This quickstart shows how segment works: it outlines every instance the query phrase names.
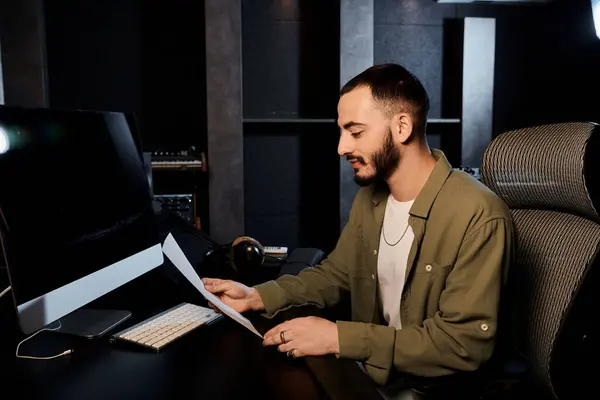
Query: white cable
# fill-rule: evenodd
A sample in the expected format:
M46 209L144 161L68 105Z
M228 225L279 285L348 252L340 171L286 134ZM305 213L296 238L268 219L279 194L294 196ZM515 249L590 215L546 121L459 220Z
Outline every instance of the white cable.
M9 286L1 292L0 293L0 298L6 294L10 289L11 291L11 286Z
M16 349L15 354L17 358L25 359L42 360L48 360L53 359L73 353L73 349L66 350L62 353L51 356L43 357L27 356L19 355L19 349L22 344L28 340L32 338L41 332L46 331L55 331L61 328L62 324L60 320L58 320L59 326L56 328L51 329L49 328L44 328L36 332L28 337L24 339L17 345ZM3 236L0 229L0 245L5 263L8 269L8 260L4 243ZM8 224L0 207L0 216L8 230ZM9 286L0 293L0 298L4 295L10 290L11 290L12 286Z
M51 356L42 357L28 356L19 355L19 349L22 344L26 341L32 338L41 332L46 331L56 331L62 327L60 320L58 320L59 326L55 328L49 329L51 328L44 328L36 332L23 340L17 345L16 349L15 354L17 358L25 359L42 360L48 360L53 359L73 353L73 349L66 350L62 353Z

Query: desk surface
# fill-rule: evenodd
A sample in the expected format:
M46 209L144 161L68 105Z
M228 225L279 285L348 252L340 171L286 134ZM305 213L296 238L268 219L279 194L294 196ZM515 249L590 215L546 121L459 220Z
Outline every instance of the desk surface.
M248 396L263 398L317 399L326 398L319 386L315 384L309 372L302 364L289 361L275 352L263 349L259 339L226 317L217 323L197 330L157 353L110 345L106 340L100 340L96 343L78 343L71 346L76 349L72 355L50 361L17 360L12 363L9 389L2 384L4 390L15 389L20 398L55 399L162 399L183 398L194 399L241 398ZM52 338L49 333L38 341L38 346L22 346L23 352L40 354L41 347L52 354L52 347L57 350L69 341ZM45 346L39 345L44 340Z
M68 349L75 349L73 354L52 360L33 360L17 359L14 354L17 338L9 334L0 344L0 367L4 371L0 389L5 393L14 392L16 397L22 399L124 399L131 400L172 399L176 398L237 399L248 396L270 399L373 399L380 398L372 381L350 360L339 360L332 356L291 360L272 347L264 348L259 338L226 316L215 323L195 330L171 344L158 353L140 348L110 344L107 337L95 340L89 340L52 332L43 332L21 345L20 354L42 356L60 353ZM158 311L156 303L148 298L134 307L126 307L135 311L132 317L116 330L121 329L138 322ZM264 332L279 321L271 321L256 314L249 316L259 331ZM314 309L301 307L288 312L282 317L287 319L316 313ZM188 299L172 298L166 302L161 302L161 310ZM126 298L130 288L124 287L120 294L121 299ZM5 296L1 300L6 311L10 296ZM195 304L206 305L198 294ZM9 321L0 321L10 333ZM174 285L167 279L159 284ZM139 299L140 288L136 287L136 295ZM152 290L145 295L151 296Z
M108 338L93 340L75 338L51 332L43 332L21 346L21 354L41 356L59 353L71 347L75 350L73 354L53 360L17 360L7 347L1 354L0 364L7 373L3 378L2 389L19 392L19 398L54 399L164 399L179 398L236 399L248 396L271 399L326 399L379 398L368 378L350 360L338 360L333 357L320 357L292 360L271 347L264 348L259 338L229 318L223 317L214 324L197 329L157 353L136 347L109 344ZM272 324L260 316L251 316L258 330L264 331Z

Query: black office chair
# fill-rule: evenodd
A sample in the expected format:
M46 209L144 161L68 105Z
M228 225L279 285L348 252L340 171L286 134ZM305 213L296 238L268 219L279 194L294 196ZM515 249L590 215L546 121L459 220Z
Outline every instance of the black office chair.
M570 399L589 398L597 385L598 328L594 317L600 295L600 126L592 123L563 123L516 130L499 135L486 149L480 171L482 182L503 198L509 207L517 229L517 247L506 289L497 350L491 360L478 371L416 381L412 388L424 399Z
M599 279L600 249L600 126L592 123L562 123L516 130L499 135L486 149L481 169L481 181L503 198L510 208L517 230L517 245L516 258L509 279L507 296L510 321L506 321L515 339L515 346L526 362L529 371L522 378L520 392L510 394L513 400L519 393L524 398L573 399L590 397L597 385L597 380L598 330L595 319L600 291ZM497 371L494 379L501 380L501 374Z

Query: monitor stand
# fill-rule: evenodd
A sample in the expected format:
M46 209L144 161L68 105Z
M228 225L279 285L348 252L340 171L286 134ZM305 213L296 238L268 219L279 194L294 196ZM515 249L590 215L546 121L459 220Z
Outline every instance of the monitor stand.
M113 310L89 309L81 308L67 315L59 320L61 325L60 329L55 330L58 332L84 337L90 339L100 337L118 325L126 320L131 316L131 312L123 310Z

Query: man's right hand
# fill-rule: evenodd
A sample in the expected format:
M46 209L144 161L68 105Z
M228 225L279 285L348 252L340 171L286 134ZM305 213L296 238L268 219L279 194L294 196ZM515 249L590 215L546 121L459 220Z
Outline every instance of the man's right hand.
M203 278L202 280L207 291L211 292L224 303L240 313L252 310L253 311L260 311L264 310L264 304L257 290L249 287L241 283L230 280L225 280L209 278Z

